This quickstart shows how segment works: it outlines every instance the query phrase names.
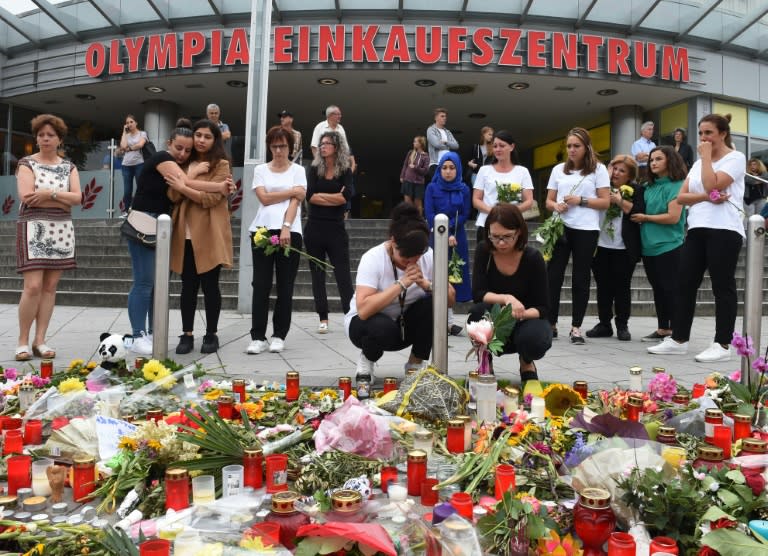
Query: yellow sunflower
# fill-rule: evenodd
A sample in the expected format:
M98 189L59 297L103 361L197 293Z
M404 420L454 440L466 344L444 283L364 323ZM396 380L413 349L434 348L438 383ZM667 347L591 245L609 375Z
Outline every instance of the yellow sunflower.
M545 400L546 409L554 416L561 416L569 409L573 407L579 407L583 405L583 401L580 395L570 387L564 384L551 384L543 390L541 395Z
M84 360L82 359L72 359L70 363L68 369L70 371L80 367L84 364Z
M223 393L224 392L220 389L213 389L204 393L203 396L205 400L212 401L218 399Z
M155 439L148 440L147 447L153 449L158 450L158 451L162 449L162 445L159 441Z
M118 449L121 449L129 451L136 451L138 443L135 439L128 437L122 437L118 445Z
M79 379L75 378L70 378L65 380L64 380L59 384L58 389L59 393L63 394L75 392L84 390L85 386Z
M86 367L88 370L92 370L96 368L98 365L99 364L95 361L89 361L86 366Z

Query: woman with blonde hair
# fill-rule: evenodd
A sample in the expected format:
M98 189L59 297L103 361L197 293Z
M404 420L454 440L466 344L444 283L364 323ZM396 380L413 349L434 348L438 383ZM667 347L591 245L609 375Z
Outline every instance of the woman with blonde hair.
M469 180L465 180L468 186L472 187L476 178L477 173L481 167L492 162L493 158L493 149L494 129L489 126L482 126L480 133L480 139L479 143L473 146L473 150L472 159L466 164L471 173Z
M429 155L427 151L427 142L425 136L416 136L413 140L413 147L407 154L403 163L400 175L401 191L405 202L414 204L419 210L420 214L423 214L423 200L426 187L425 182L425 177L429 169Z
M81 203L82 198L78 172L74 164L60 155L59 151L67 132L67 126L61 118L48 114L41 114L31 120L31 128L39 151L18 161L16 177L18 193L21 202L17 224L17 272L23 275L23 289L18 307L19 335L15 357L16 361L29 361L33 355L44 358L54 358L57 352L44 343L55 304L57 286L63 271L76 268L74 230L71 217L71 208ZM30 349L29 336L33 321L37 327Z
M763 208L766 204L766 196L768 196L768 171L762 161L757 158L751 158L747 164L747 172L745 176L745 186L744 205L745 219L753 215L760 214Z

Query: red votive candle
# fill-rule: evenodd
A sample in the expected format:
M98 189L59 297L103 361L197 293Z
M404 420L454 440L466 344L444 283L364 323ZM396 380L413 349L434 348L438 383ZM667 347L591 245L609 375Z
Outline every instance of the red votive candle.
M263 452L261 448L245 448L243 457L244 479L244 486L259 489L263 487Z
M347 400L351 394L351 390L352 384L351 377L345 376L339 377L338 386L339 394L343 401Z
M706 389L704 384L699 383L695 383L692 390L691 394L691 398L694 399L698 398L704 395Z
M421 496L421 484L426 479L427 467L427 453L421 450L413 450L408 453L407 462L407 491L409 496Z
M651 539L649 554L652 556L657 553L665 553L677 555L679 554L679 550L676 541L670 537L660 536Z
M246 385L245 380L241 379L233 379L232 386L233 396L235 403L244 403L246 400Z
M503 494L509 490L514 490L516 486L516 478L514 466L507 464L500 464L496 466L495 481L495 496L497 500L501 500L503 498Z
M573 389L582 397L583 401L587 401L588 395L588 383L582 380L578 380L573 382Z
M143 542L139 547L139 552L140 556L170 556L171 544L169 540L163 539L154 539Z
M398 478L398 471L396 467L392 466L384 466L381 470L381 488L383 493L388 493L388 484L391 482L397 482Z
M288 402L292 402L297 400L299 396L299 373L295 371L289 371L286 375L286 383L285 400Z
M436 505L438 501L438 491L432 488L439 483L438 479L432 478L427 478L422 482L421 489L421 505L431 507Z
M234 401L231 396L223 395L218 398L217 403L217 408L219 417L223 419L232 420L234 413Z
M12 417L8 417L5 421L3 425L3 430L8 430L21 429L23 422L21 418Z
M728 460L731 456L731 431L729 427L724 425L714 425L714 431L713 444L723 450L723 458Z
M465 444L464 440L465 434L465 428L464 421L460 419L450 419L447 424L447 432L446 445L448 452L456 454L464 453Z
M263 544L267 544L276 545L280 543L280 524L272 522L258 522L251 526L249 530L250 536L259 537L262 539Z
M49 359L43 359L40 364L40 374L41 378L51 378L53 374L53 361Z
M387 377L384 379L383 392L385 394L394 390L398 389L397 379L393 377Z
M28 445L37 445L42 444L42 420L28 420L25 426L23 442Z
M630 534L622 532L612 532L608 540L608 556L635 556L636 552L636 544L634 539Z
M165 478L166 509L172 509L177 511L189 508L190 490L189 474L186 469L176 468L166 469Z
M266 489L267 493L274 493L288 490L287 479L287 472L288 456L285 454L272 454L265 457L266 465Z
M751 417L747 415L737 414L733 415L734 425L734 441L751 436Z
M92 497L89 496L95 489L96 474L95 467L95 458L87 454L83 454L73 457L73 500L77 502L89 501Z
M3 455L7 454L16 453L21 454L23 451L23 444L22 431L17 429L12 430L5 431L5 436L3 448Z
M470 494L463 492L457 492L452 494L450 501L451 504L460 516L471 521L473 520L473 502Z
M19 488L31 487L31 471L32 457L25 455L18 455L7 458L8 492L9 495L15 495Z

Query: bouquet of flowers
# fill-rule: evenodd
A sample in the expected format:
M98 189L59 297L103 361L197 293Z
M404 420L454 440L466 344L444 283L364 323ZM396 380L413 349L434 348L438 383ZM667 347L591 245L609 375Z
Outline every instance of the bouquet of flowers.
M537 231L537 240L542 243L542 255L545 261L551 260L555 245L564 232L564 226L559 212L553 212L553 214L543 222Z
M498 202L513 203L520 203L522 200L522 188L521 184L515 183L500 183L496 182Z
M291 251L295 252L311 261L320 268L324 270L333 270L333 265L319 259L310 255L306 252L289 245L284 247L280 247L280 240L278 235L270 235L267 227L259 227L254 234L253 242L256 247L264 250L266 255L270 255L282 249L286 257Z
M467 324L467 332L473 347L468 353L466 359L473 353L477 354L479 375L492 374L490 363L490 353L501 355L505 344L515 327L516 320L512 315L512 305L507 305L502 308L497 304L492 307L491 311L486 313L481 320Z
M614 223L616 218L622 215L622 211L621 206L611 203L605 214L605 220L603 226L604 229L611 239L614 239L615 230ZM622 200L631 201L634 194L634 188L628 185L621 185L618 189L612 188L610 193L620 193Z
M456 249L453 249L451 257L448 266L448 281L452 284L459 284L463 283L462 267L467 264L459 255Z

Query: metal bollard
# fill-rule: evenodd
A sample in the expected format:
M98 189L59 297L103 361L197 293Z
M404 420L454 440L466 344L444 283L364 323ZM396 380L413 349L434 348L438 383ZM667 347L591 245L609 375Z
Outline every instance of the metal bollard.
M444 214L437 214L434 220L433 278L433 331L432 364L439 372L448 374L448 330L447 326L448 310L448 256L449 218Z
M753 215L748 220L746 239L747 253L746 253L743 321L742 334L751 336L756 355L760 354L761 325L763 296L763 277L765 230L765 219L758 215ZM752 384L752 380L756 375L750 367L747 358L742 358L741 367L741 383L745 385Z
M171 233L171 218L167 215L160 215L157 220L157 242L155 252L155 275L153 299L153 358L163 360L167 358L168 344L169 310L170 251Z

